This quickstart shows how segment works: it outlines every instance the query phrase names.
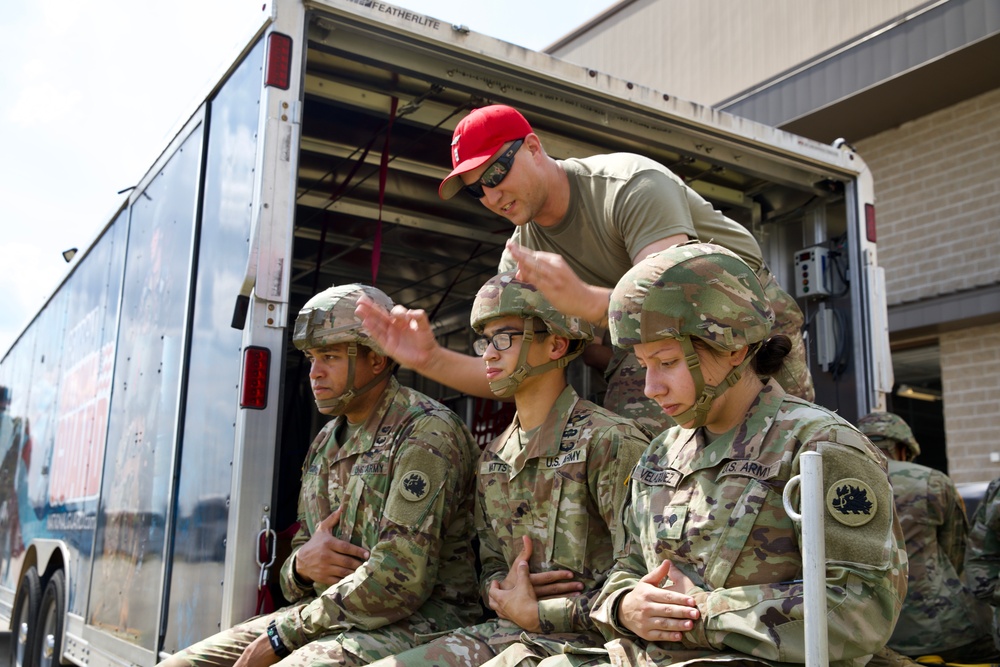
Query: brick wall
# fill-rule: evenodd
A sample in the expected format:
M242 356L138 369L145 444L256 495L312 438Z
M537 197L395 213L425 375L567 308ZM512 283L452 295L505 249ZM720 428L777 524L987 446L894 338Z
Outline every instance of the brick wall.
M889 306L1000 282L1000 156L1000 88L856 143L859 153L871 169L874 177L880 264L886 271Z
M892 306L1000 283L1000 88L856 143L860 154L872 170L875 185L879 262L886 270L888 304ZM990 454L1000 449L1000 323L944 333L939 338L945 428L949 475L957 482L987 481L1000 476L1000 462L990 462Z
M947 436L949 474L955 482L987 481L1000 476L1000 462L990 462L990 452L1000 452L1000 342L1000 325L988 325L940 336L940 346L945 424Z

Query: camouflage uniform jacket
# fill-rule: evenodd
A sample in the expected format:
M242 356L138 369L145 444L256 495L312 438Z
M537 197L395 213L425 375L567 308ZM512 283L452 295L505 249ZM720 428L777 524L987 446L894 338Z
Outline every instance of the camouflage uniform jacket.
M984 637L988 630L979 620L986 613L971 613L979 604L962 580L968 527L963 504L953 483L944 473L916 463L890 460L888 466L896 507L906 544L909 566L907 595L896 626L888 645L897 652L911 656L930 654L966 645Z
M993 632L995 645L1000 649L1000 586L997 581L1000 577L1000 479L995 479L990 484L974 516L968 539L966 558L966 576L975 596L990 605L993 610Z
M531 572L567 569L585 586L580 596L539 601L539 615L544 633L594 631L589 615L591 602L614 563L615 547L624 544L618 520L627 491L625 480L650 439L632 422L579 398L572 387L565 388L544 422L521 447L516 437L510 437L518 427L518 419L485 449L481 458L477 485L476 526L479 536L482 567L481 592L486 600L491 581L503 581L523 547L522 535L532 537Z
M281 585L286 598L303 603L292 607L276 624L280 637L292 651L317 638L349 629L369 630L400 622L421 628L420 632L449 630L475 622L481 612L476 595L471 509L474 467L479 451L465 425L448 409L424 395L399 385L393 377L365 424L344 447L338 447L334 434L344 416L327 424L313 441L304 463L298 513L301 526L292 543L293 552L281 569ZM302 586L292 570L296 551L308 540L316 526L340 506L344 510L333 534L371 552L368 560L351 575L329 587L318 584Z
M632 474L631 499L625 513L626 530L634 539L619 559L596 603L595 621L610 642L608 649L643 654L656 664L678 663L688 659L744 659L751 655L766 664L805 662L800 527L786 515L781 497L787 481L799 471L799 454L815 450L823 453L826 517L827 595L830 665L861 665L888 640L905 594L906 572L905 553L882 455L851 425L823 408L788 395L772 379L758 396L742 424L708 443L702 430L671 429L655 439ZM617 624L617 606L623 596L665 559L670 559L697 587L688 592L695 600L702 617L679 643L645 642Z

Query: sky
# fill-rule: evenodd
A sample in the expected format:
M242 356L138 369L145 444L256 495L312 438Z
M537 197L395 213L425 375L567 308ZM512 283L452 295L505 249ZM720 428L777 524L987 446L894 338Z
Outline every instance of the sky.
M260 4L252 0L175 0L169 3L122 0L7 2L0 25L0 254L0 359L73 267L62 258L63 250L88 247L127 195L117 193L137 182L239 52L260 17ZM398 0L392 4L539 51L617 2L613 0L506 0L502 3L447 0Z

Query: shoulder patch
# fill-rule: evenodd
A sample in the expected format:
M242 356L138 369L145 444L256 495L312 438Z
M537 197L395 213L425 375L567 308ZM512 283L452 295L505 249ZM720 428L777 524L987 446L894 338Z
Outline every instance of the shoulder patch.
M426 497L430 489L428 476L424 472L417 470L410 470L403 475L400 487L400 495L407 500L415 502L421 500Z
M855 527L864 525L871 521L876 515L878 508L877 496L871 487L864 481L856 478L844 478L831 485L828 490L826 497L826 503L829 513L839 522L848 526Z
M828 563L853 563L883 570L894 566L898 561L896 538L893 531L896 526L893 492L887 475L879 463L863 449L820 440L815 449L822 454L824 490L822 499L825 505L824 515L828 515L824 523Z

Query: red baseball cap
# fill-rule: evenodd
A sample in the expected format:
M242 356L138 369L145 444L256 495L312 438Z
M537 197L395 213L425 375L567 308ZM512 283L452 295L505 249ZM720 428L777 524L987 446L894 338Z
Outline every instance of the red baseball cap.
M459 122L454 132L451 147L453 170L440 184L438 194L443 199L449 199L459 192L464 185L459 175L476 169L486 163L505 143L523 138L532 132L532 128L523 115L513 108L505 105L492 105L475 109Z

